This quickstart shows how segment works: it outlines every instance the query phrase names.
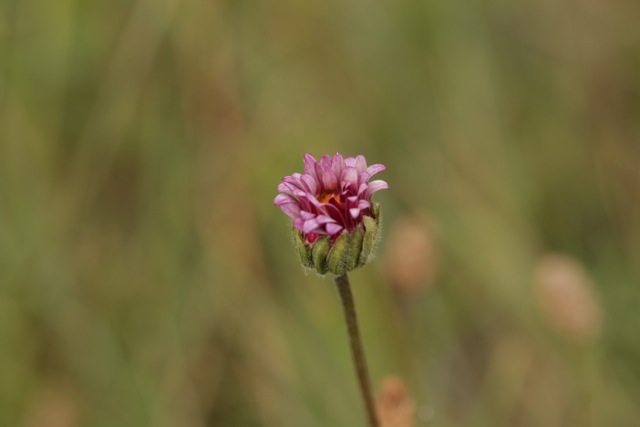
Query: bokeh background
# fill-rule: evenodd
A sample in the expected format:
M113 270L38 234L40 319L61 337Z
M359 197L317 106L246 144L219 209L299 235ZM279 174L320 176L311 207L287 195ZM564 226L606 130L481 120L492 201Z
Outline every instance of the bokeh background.
M365 420L352 369L342 315L332 280L304 273L290 244L289 220L271 204L281 177L302 169L302 154L365 154L370 163L384 163L391 190L374 195L383 206L385 227L376 262L351 274L375 388L391 376L403 384L389 400L404 413L383 427L436 426L638 426L640 412L640 3L620 0L429 1L91 0L3 0L0 4L0 425L29 427L130 426L258 427L364 426Z

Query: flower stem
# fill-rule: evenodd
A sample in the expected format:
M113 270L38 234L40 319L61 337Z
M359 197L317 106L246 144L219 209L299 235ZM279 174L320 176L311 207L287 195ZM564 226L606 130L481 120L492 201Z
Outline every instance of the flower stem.
M363 347L358 325L354 301L347 273L341 275L336 277L335 280L341 300L349 337L353 361L357 376L360 389L365 405L370 427L379 427L379 423L377 417L374 402L371 391L370 380Z

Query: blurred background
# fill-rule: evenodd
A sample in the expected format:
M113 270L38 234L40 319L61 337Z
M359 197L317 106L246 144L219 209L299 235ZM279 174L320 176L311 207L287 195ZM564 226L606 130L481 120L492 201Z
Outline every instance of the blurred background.
M377 0L309 1L187 0L85 1L5 0L0 3L0 425L34 427L188 426L273 427L365 426L365 419L353 372L339 303L332 280L304 272L291 245L290 222L272 203L281 177L303 169L302 154L364 154L370 163L384 163L391 190L373 196L383 207L385 227L375 262L351 274L373 381L381 400L387 427L434 426L637 426L640 415L640 30L640 3L629 1Z

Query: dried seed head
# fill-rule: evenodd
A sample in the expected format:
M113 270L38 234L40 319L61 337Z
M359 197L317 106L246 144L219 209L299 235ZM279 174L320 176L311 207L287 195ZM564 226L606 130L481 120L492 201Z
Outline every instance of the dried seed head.
M408 216L395 223L389 233L384 262L386 276L394 288L405 293L417 293L425 290L433 286L438 270L438 258L435 237L428 220L418 216Z
M591 340L597 337L601 329L602 319L602 310L592 282L582 265L574 259L564 255L551 254L542 257L537 263L534 274L534 291L538 305L547 323L557 332L566 338L576 342L583 342Z
M383 380L378 393L376 405L379 419L381 427L411 427L414 423L416 408L415 404L412 399L403 380L397 376L388 376Z

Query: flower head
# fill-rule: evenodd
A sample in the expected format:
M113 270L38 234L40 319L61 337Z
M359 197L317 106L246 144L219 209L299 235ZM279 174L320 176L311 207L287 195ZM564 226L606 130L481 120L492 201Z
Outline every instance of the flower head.
M307 266L314 267L322 274L328 271L338 274L366 263L372 247L364 248L371 239L370 247L376 239L379 218L379 207L371 202L371 196L374 192L388 188L388 184L381 180L371 181L372 176L386 169L384 165L378 164L367 166L366 159L362 156L344 158L339 152L332 157L324 154L318 162L311 154L305 154L304 159L305 166L303 174L297 173L284 177L278 188L279 193L273 203L293 220L293 227L297 230L296 237L303 263ZM323 266L325 257L331 264L331 256L330 252L334 253L333 262L339 257L340 265L337 269L329 265L328 270ZM350 247L347 256L337 253L346 245ZM314 251L318 254L314 262ZM354 252L359 245L358 253Z

